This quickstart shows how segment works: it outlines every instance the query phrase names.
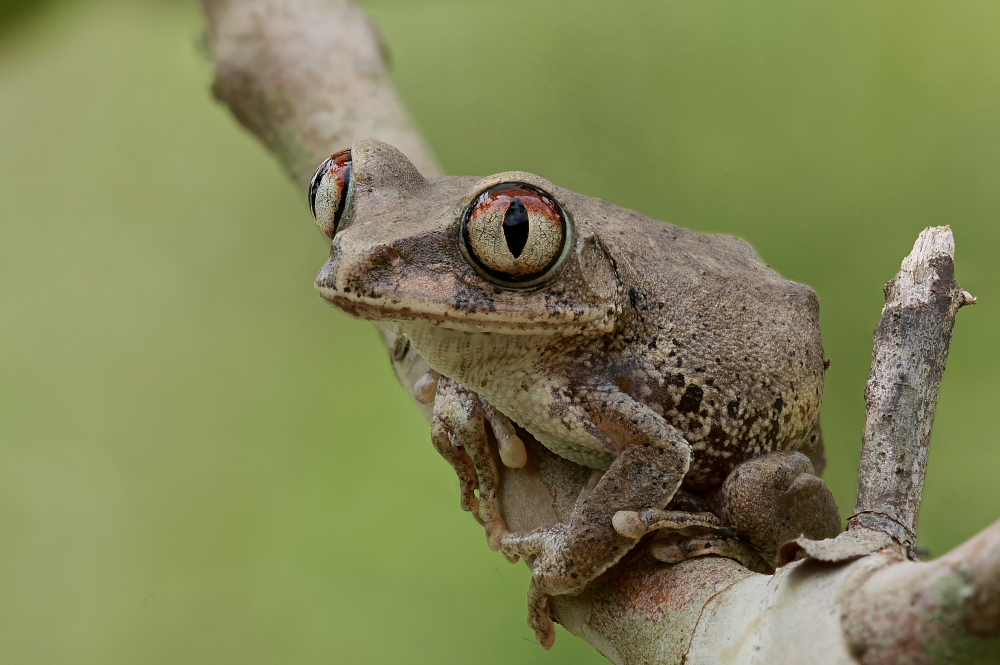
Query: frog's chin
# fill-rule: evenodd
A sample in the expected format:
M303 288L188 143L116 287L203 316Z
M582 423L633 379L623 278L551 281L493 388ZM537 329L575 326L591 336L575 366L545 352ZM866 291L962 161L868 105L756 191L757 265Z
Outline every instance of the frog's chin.
M464 310L460 316L425 306L415 307L405 304L359 297L322 287L317 287L317 291L331 305L354 318L380 323L401 322L425 323L448 329L467 332L518 335L577 335L607 332L610 322L603 318L588 320L579 319L571 322L540 321L500 319L501 313L482 310L473 312Z

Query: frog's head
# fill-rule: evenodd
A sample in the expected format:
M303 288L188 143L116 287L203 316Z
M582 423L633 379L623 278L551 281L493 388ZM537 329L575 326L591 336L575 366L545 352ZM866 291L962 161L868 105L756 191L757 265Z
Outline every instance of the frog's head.
M332 241L331 254L316 280L316 288L329 303L354 317L376 321L423 321L457 330L506 333L581 334L611 331L622 310L623 290L612 259L595 233L586 213L591 199L556 186L532 174L511 171L486 178L448 177L426 180L398 149L376 141L362 141L328 159L318 170L310 188L310 203L320 229Z

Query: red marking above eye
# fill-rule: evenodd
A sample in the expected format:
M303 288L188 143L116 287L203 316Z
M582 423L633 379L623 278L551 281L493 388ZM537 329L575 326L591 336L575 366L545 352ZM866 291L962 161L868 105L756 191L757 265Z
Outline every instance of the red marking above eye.
M538 189L525 185L505 183L493 187L482 193L475 202L472 215L476 215L491 209L507 209L515 200L519 200L528 213L535 212L561 224L562 216L558 206L546 195Z
M309 195L310 209L320 229L329 237L333 236L345 206L351 176L352 158L350 148L336 153L322 163L316 171L310 184Z
M507 282L521 283L528 282L535 283L552 269L560 257L565 241L567 227L561 208L546 192L525 183L501 183L480 194L469 208L463 222L463 242L470 256L481 269L489 275Z

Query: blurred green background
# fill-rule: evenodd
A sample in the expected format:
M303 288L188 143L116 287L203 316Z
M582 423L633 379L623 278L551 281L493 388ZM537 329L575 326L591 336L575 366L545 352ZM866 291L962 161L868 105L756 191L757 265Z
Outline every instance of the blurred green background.
M298 192L266 152L208 94L211 72L201 48L202 22L195 3L176 0L58 0L0 3L0 567L0 660L4 663L600 663L590 647L562 631L551 655L535 645L524 623L528 571L488 551L481 529L458 509L457 481L429 444L428 428L397 384L372 329L323 305L311 285L327 251ZM957 277L982 303L961 312L940 400L920 526L921 543L939 555L1000 517L998 437L991 420L997 400L1000 250L1000 3L979 1L764 0L760 2L367 0L391 51L400 92L449 173L480 175L516 168L682 225L743 236L780 272L819 291L830 369L823 415L830 461L827 476L846 516L851 512L873 329L883 303L881 290L926 225L952 224L957 238Z

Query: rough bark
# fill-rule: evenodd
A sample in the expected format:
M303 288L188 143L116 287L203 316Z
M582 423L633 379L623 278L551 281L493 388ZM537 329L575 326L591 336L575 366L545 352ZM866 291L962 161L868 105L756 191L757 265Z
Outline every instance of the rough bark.
M915 529L938 388L946 360L956 309L975 301L955 283L951 232L944 227L926 230L886 291L888 301L876 335L857 507L848 532L827 542L798 539L781 548L786 565L773 575L755 574L730 559L704 556L669 565L655 560L643 546L586 588L582 595L553 598L553 616L615 663L1000 663L1000 522L931 564L914 562ZM235 116L271 149L303 189L319 160L359 139L374 138L396 145L427 175L438 175L438 167L400 104L387 75L384 54L377 33L363 13L348 0L203 0L216 64L215 94L231 108ZM499 502L512 530L525 530L550 525L566 518L578 496L594 480L592 472L553 455L528 437L529 463L518 473L504 467ZM390 330L381 331L402 384L412 390L427 370L425 361Z
M855 512L849 523L849 529L867 528L888 533L905 548L909 557L916 559L915 549L917 520L939 387L950 346L957 308L976 302L954 279L954 240L949 227L935 227L923 232L895 278L885 285L886 304L874 337L872 372L865 391L867 414Z

